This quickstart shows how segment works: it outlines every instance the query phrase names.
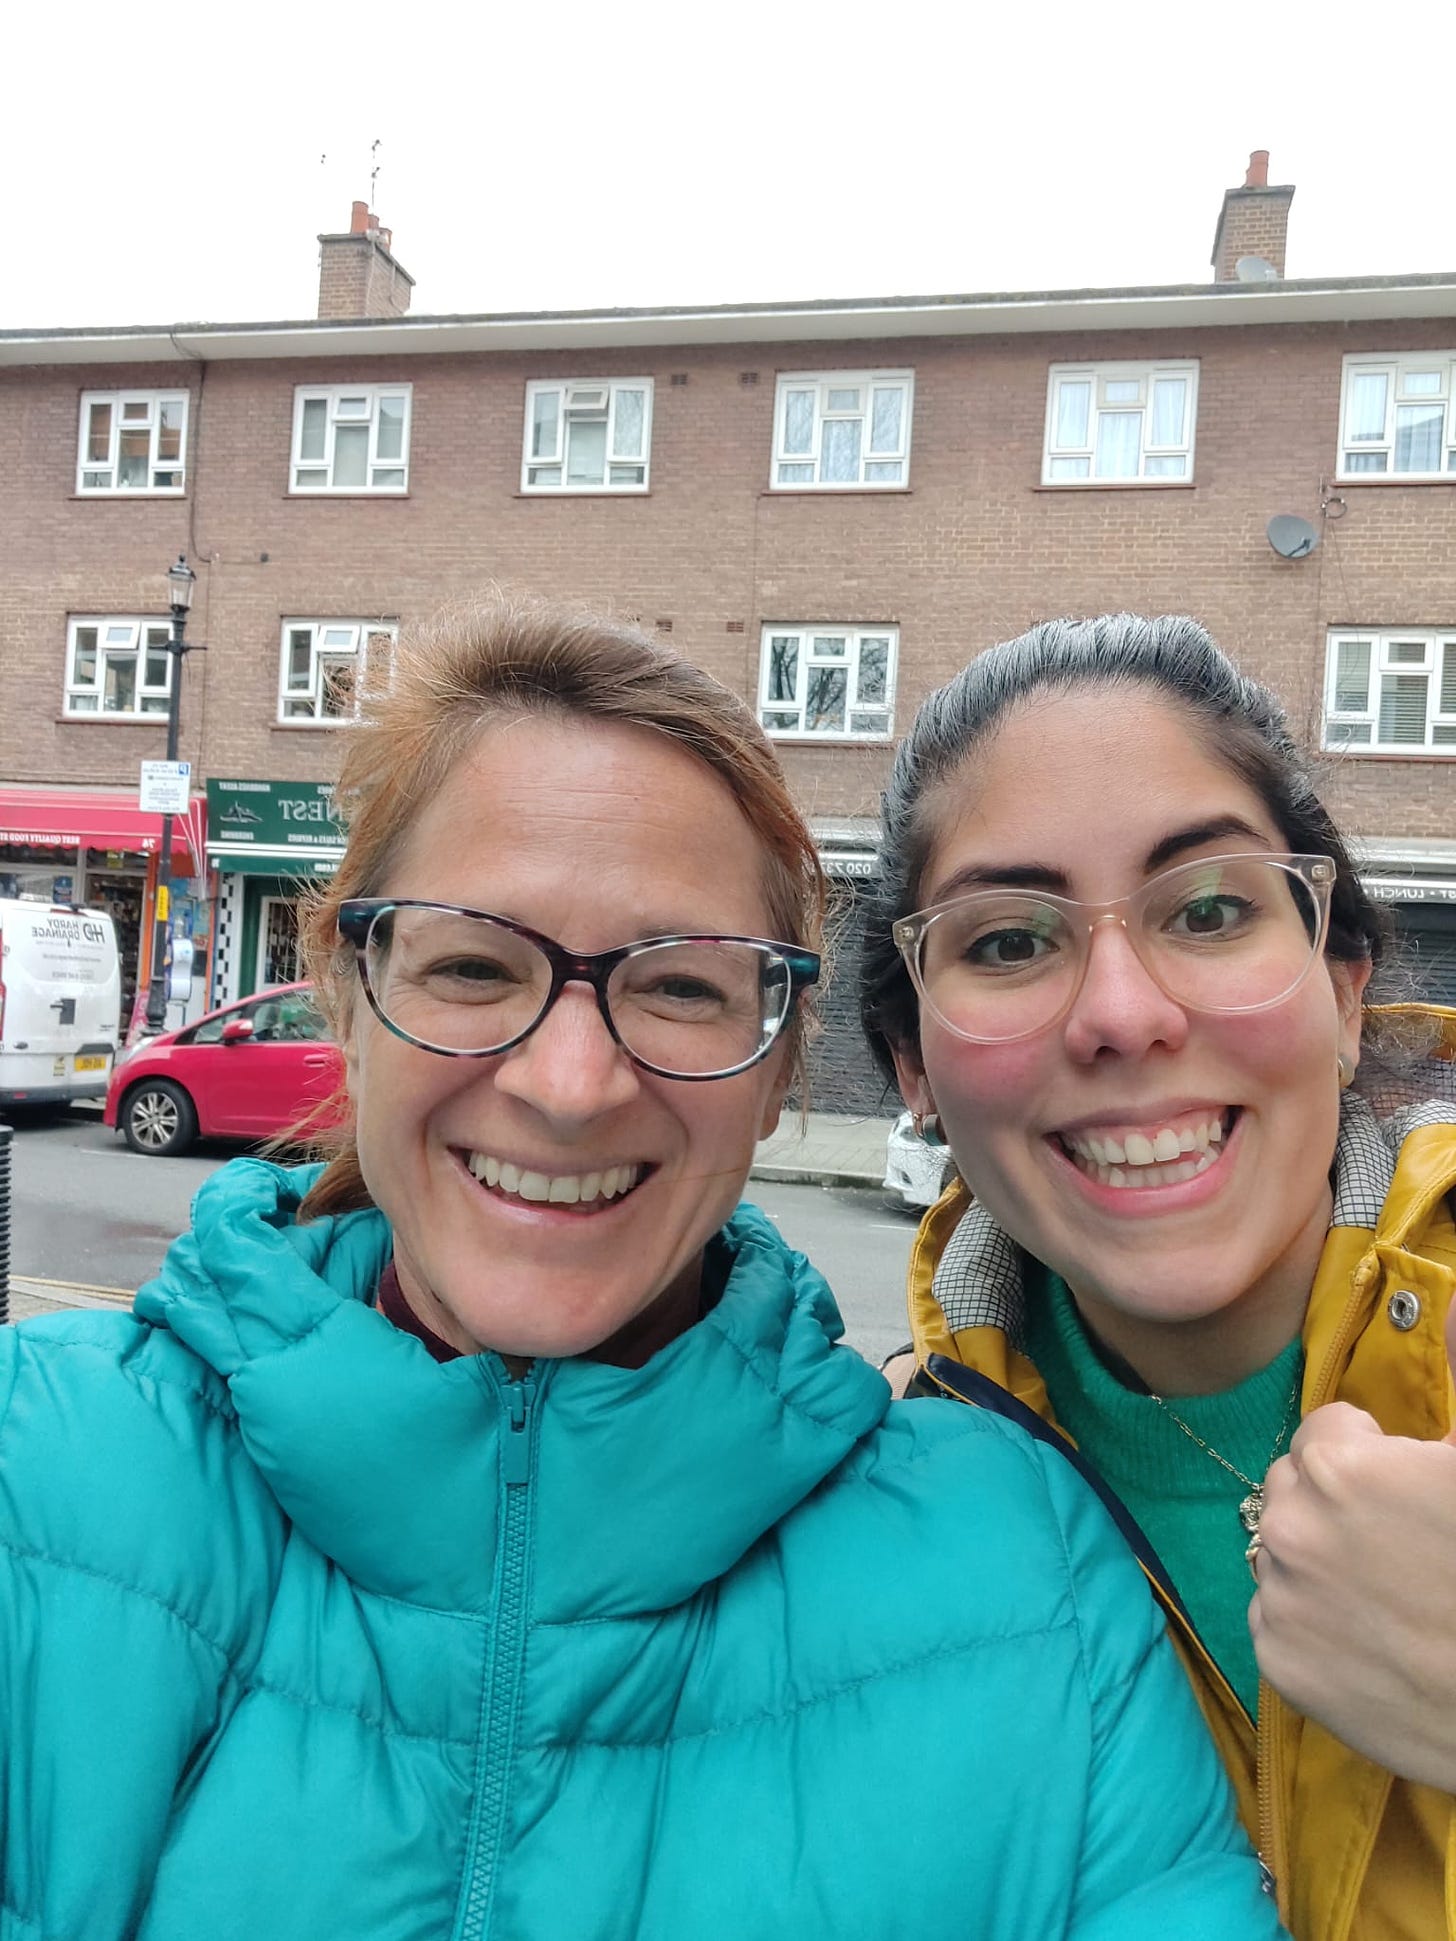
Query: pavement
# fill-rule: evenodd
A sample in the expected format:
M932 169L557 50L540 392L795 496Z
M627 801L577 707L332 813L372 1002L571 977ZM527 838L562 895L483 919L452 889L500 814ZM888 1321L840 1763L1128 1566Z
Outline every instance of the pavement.
M884 1175L886 1143L894 1117L810 1112L804 1115L787 1108L777 1131L758 1146L751 1172L751 1179L830 1186L880 1186ZM133 1290L92 1286L14 1275L9 1280L9 1319L14 1321L61 1308L129 1308Z

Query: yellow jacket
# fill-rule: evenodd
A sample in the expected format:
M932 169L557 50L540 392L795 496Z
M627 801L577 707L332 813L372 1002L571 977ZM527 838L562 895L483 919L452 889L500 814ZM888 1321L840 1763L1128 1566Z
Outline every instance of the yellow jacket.
M1391 1082L1374 1103L1347 1094L1335 1170L1335 1211L1304 1321L1303 1412L1340 1398L1370 1412L1388 1433L1426 1439L1448 1435L1456 1419L1444 1335L1446 1312L1456 1290L1456 1010L1430 1009L1445 1031L1444 1042L1413 1084ZM1241 1814L1277 1884L1280 1912L1297 1941L1456 1941L1456 1798L1391 1776L1294 1711L1266 1684L1261 1687L1257 1730L1153 1568L1148 1573L1167 1612L1170 1631L1237 1791ZM957 1180L923 1221L909 1263L909 1304L917 1362L941 1355L994 1382L1048 1423L1056 1424L1040 1374L1015 1344L1021 1273L1019 1253ZM945 1368L940 1386L954 1392L956 1370Z

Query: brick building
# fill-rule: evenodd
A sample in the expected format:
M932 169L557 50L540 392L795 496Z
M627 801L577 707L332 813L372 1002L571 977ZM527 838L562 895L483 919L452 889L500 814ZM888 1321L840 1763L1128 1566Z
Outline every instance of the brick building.
M400 626L491 581L573 597L643 622L756 702L820 837L848 925L840 962L853 959L853 884L871 869L888 749L922 697L982 647L1051 614L1189 611L1282 696L1313 747L1328 749L1327 795L1428 969L1456 999L1456 275L1284 280L1290 187L1269 187L1260 155L1220 211L1210 284L1160 288L468 317L409 315L411 281L362 203L347 234L321 238L320 318L286 323L0 332L0 552L0 883L109 901L132 929L144 981L155 823L133 809L138 761L162 754L167 698L165 568L182 552L199 573L181 701L181 749L209 796L179 833L176 862L217 1001L292 972L291 907L300 879L329 871L338 841L328 814L332 730ZM844 988L832 993L817 1096L830 1106L876 1103Z

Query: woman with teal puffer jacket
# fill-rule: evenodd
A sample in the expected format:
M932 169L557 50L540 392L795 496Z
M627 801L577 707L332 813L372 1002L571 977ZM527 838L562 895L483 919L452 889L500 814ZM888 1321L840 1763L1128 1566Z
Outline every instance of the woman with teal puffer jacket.
M985 1413L891 1406L883 1379L847 1350L828 1289L739 1195L754 1148L798 1072L822 891L811 841L752 717L703 674L617 627L504 607L451 623L408 653L344 764L349 854L309 921L316 988L344 1046L348 1107L324 1168L237 1161L203 1187L189 1232L125 1318L75 1314L27 1323L0 1336L0 1941L811 1941L913 1934L925 1941L1269 1941L1281 1933L1157 1612L1124 1545L1063 1458Z

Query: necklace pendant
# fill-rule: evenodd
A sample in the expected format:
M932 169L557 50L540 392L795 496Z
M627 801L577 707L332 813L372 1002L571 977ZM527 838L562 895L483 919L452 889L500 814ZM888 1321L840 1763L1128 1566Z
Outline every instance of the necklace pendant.
M1264 1493L1262 1487L1255 1487L1242 1500L1239 1505L1239 1516L1244 1528L1251 1536L1257 1533L1264 1506Z

